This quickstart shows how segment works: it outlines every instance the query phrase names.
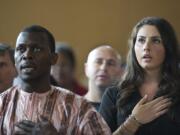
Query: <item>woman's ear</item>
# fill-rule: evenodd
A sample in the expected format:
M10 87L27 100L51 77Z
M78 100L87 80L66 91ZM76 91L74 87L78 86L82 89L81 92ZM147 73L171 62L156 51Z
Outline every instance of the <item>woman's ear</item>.
M52 53L51 56L51 65L57 64L56 63L56 62L58 58L58 57L57 53Z

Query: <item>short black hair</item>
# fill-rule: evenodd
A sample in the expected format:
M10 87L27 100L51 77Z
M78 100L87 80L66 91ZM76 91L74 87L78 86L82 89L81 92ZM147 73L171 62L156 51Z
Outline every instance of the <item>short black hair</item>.
M65 44L66 43L62 44L64 43L57 43L56 46L56 53L58 54L59 53L63 54L67 59L68 57L68 61L69 60L72 67L75 68L76 64L75 55L73 50L70 46Z
M49 42L49 46L52 53L53 52L54 54L55 50L55 39L51 32L49 31L45 28L39 25L33 25L26 27L20 32L41 32L46 34Z
M14 57L14 49L9 45L5 43L0 43L0 54L5 54L7 51L9 54L10 58L13 64L14 62L15 64Z

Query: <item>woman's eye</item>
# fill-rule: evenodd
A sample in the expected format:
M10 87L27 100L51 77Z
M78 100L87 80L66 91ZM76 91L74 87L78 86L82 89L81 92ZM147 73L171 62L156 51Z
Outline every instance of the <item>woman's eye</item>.
M155 38L151 40L153 41L152 42L155 44L160 44L161 43L161 39Z
M145 43L145 39L143 38L138 38L138 42L141 43Z

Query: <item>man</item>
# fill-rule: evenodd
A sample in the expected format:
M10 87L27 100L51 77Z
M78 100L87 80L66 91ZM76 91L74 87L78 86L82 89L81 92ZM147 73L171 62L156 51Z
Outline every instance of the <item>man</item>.
M52 66L51 70L51 74L56 83L55 85L57 85L61 87L65 88L72 91L73 92L81 96L85 95L87 91L87 89L79 84L75 77L75 73L76 65L75 55L72 49L72 48L69 47L67 43L63 42L60 42L56 44L56 53L58 54L58 58L56 64Z
M12 86L13 82L14 77L15 79L16 74L16 70L14 64L14 51L9 45L2 43L0 43L0 93L1 93L7 89Z
M117 80L120 79L122 73L121 62L121 58L120 56L111 46L107 45L103 45L94 49L90 52L88 56L87 61L85 64L85 73L88 78L88 92L85 96L85 97L98 111L101 101L101 99L106 88L116 84Z
M102 118L88 103L78 96L77 97L69 91L59 87L55 87L50 85L50 71L51 65L55 64L57 57L55 50L55 43L53 35L49 31L44 28L40 26L34 25L26 28L21 31L17 38L15 52L15 65L18 72L18 85L11 88L0 95L0 134L3 135L71 135L107 135L111 134L108 127Z

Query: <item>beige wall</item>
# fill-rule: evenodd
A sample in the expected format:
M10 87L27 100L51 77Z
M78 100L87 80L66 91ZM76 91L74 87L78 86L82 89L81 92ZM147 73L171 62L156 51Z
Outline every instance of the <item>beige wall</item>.
M32 24L39 24L44 26L48 28L54 35L57 41L65 41L70 43L76 52L78 64L77 74L80 80L85 79L83 65L85 61L87 55L90 50L96 46L100 44L105 43L111 44L115 48L125 57L127 52L127 42L128 36L132 28L140 18L148 16L159 16L164 17L169 20L174 27L176 31L178 38L180 38L180 0L0 0L0 42L6 42L15 45L15 41L18 33L23 27Z

